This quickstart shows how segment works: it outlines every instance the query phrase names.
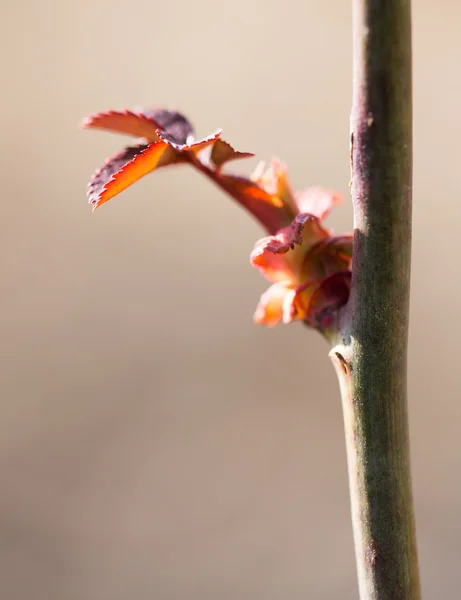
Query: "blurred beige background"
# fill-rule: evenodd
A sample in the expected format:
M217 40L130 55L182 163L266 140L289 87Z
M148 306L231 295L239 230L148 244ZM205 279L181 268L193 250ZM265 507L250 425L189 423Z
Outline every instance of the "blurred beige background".
M287 162L296 188L318 183L342 190L348 201L329 218L338 231L351 229L352 217L348 194L348 125L351 91L351 19L349 2L234 0L225 4L207 0L115 2L108 0L1 2L2 42L1 127L2 230L1 237L0 587L2 600L305 600L347 600L357 598L340 409L336 380L322 338L298 325L267 330L252 326L252 312L266 283L248 263L249 252L262 231L230 200L193 172L178 168L148 177L92 215L85 197L87 179L103 160L126 142L122 136L77 130L83 115L110 108L156 105L180 108L195 121L199 135L223 126L227 140L268 160L273 154ZM459 354L461 288L458 264L461 210L459 177L461 160L460 6L453 2L415 1L415 201L410 376L412 451L423 590L426 598L457 597L460 588L461 448Z

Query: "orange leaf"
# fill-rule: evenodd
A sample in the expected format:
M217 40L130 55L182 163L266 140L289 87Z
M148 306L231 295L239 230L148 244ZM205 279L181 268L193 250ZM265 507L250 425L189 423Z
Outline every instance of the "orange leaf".
M194 138L194 129L192 125L186 117L180 113L176 111L165 109L149 109L140 111L144 116L149 118L158 124L158 129L168 134L170 141L177 144L188 144L192 142Z
M319 281L305 283L300 285L288 292L284 304L284 312L283 319L284 323L289 323L295 320L302 320L320 331L325 331L335 318L335 313L346 304L349 297L352 272L345 270L334 273Z
M211 154L211 160L218 169L222 167L222 165L229 161L239 159L255 156L253 153L236 151L230 144L225 141L218 139L214 145Z
M278 196L270 194L260 187L254 182L246 178L233 175L222 174L218 171L208 176L217 181L219 186L232 196L235 200L249 211L267 230L270 234L274 234L281 228L290 224L292 220L291 212L283 204Z
M97 113L86 118L82 123L82 128L93 129L99 129L145 138L150 141L158 141L159 138L156 132L159 128L158 124L150 118L140 113L139 114L127 110L123 111L112 111Z
M128 148L123 152L108 160L99 171L97 171L90 182L88 191L89 201L93 206L93 210L109 200L150 172L158 168L176 163L185 159L173 148L164 141L142 146Z
M270 166L265 170L265 163L260 163L250 178L269 193L278 196L282 202L292 214L294 218L299 211L296 205L294 195L288 179L286 166L276 159L272 159Z
M277 234L263 238L257 242L250 256L250 263L259 269L265 277L271 281L289 281L295 284L303 280L307 274L305 268L309 266L308 257L309 250L328 236L328 232L324 229L317 218L307 214L299 214L293 221L291 225L280 230Z
M339 194L325 188L318 186L307 188L307 189L297 194L295 200L299 212L312 214L322 220L327 216L331 209L342 201L342 196Z
M281 282L273 285L263 293L253 317L254 322L258 324L267 325L269 328L275 326L283 317L285 300L292 288L285 282Z
M252 181L244 177L232 175L220 175L221 180L226 182L229 187L234 189L238 194L245 197L259 202L263 202L277 207L282 208L283 204L278 196L269 193Z
M158 131L158 135L161 140L165 142L171 146L176 150L180 152L191 152L195 154L212 145L218 140L223 130L218 129L207 137L197 141L193 141L187 144L177 143L168 131Z
M134 112L130 110L101 112L86 118L82 123L83 128L101 129L105 130L144 138L152 142L159 141L158 130L167 134L170 141L181 145L189 143L193 140L193 127L185 117L178 112L165 109L154 109L144 111Z
M325 278L311 295L309 299L306 320L314 327L323 332L331 323L334 318L334 313L348 302L352 275L350 271L340 271Z

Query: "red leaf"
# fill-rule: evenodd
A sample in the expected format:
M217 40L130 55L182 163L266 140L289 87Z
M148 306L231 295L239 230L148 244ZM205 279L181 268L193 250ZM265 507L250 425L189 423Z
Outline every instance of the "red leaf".
M232 160L240 159L254 156L254 153L236 151L230 144L224 141L219 139L217 140L212 149L211 156L211 160L218 169L222 167L223 164Z
M129 162L138 154L139 154L149 146L145 144L126 148L122 151L114 156L108 159L98 171L93 176L88 186L88 192L89 202L92 204L96 204L100 193L104 187L119 170Z
M166 132L173 143L180 144L187 144L192 142L194 137L194 131L193 127L186 117L179 112L166 109L149 109L141 111L143 115L153 120L159 125L162 132Z
M251 177L257 184L271 194L277 195L281 201L291 213L293 218L300 212L307 212L305 211L299 211L296 205L294 195L288 179L286 166L276 159L272 159L271 163L265 171L265 163L260 163Z
M109 200L148 173L158 168L176 163L185 159L167 143L162 141L147 145L128 148L121 153L108 160L99 171L97 171L90 182L88 191L89 201L93 206L93 210Z
M286 311L283 306L286 304L286 298L291 294L291 286L285 282L280 282L273 285L263 293L261 297L253 317L254 323L265 325L272 327L279 323Z
M327 216L331 209L342 201L342 196L339 194L319 186L311 187L297 194L295 200L299 212L312 214L322 220Z
M328 233L322 226L320 222L316 217L306 214L300 214L295 218L290 226L282 229L275 235L263 238L256 243L250 257L251 264L259 268L263 275L271 281L288 281L295 284L300 282L308 265L306 258L310 249L327 237Z
M95 209L115 196L148 173L160 167L187 161L190 154L194 155L217 140L221 132L218 131L204 139L187 145L171 142L171 136L168 132L157 130L158 141L151 144L130 147L107 161L94 175L89 185L89 201ZM195 159L190 158L192 165Z
M190 142L193 138L193 130L192 126L184 116L177 112L164 109L156 109L136 112L128 111L130 110L101 112L86 118L81 125L85 128L99 129L131 135L137 137L141 137L153 142L160 140L157 131L160 130L168 135L168 139L176 144L183 145Z
M287 208L282 202L278 196L270 194L255 183L255 182L243 177L210 171L209 176L216 181L218 185L233 197L239 204L245 208L267 229L268 233L274 234L281 228L290 224L292 220L291 212Z
M172 147L176 150L182 152L191 152L195 154L215 143L223 131L219 129L214 132L205 138L197 141L192 141L187 144L182 144L175 142L174 138L166 131L158 131L158 134L161 139Z
M334 318L334 313L347 303L350 292L351 279L352 275L350 271L342 271L333 274L323 280L311 296L309 301L306 320L314 327L323 331L330 325Z
M116 111L110 111L95 114L86 118L82 124L82 128L100 129L118 133L128 134L140 138L144 138L150 141L158 141L159 139L156 132L159 128L157 123L150 118L143 115L127 111L120 112Z
M252 199L256 201L266 203L273 206L281 208L283 207L281 200L275 195L269 193L252 181L244 177L232 175L219 175L220 180L226 182L230 188L234 189L238 194Z

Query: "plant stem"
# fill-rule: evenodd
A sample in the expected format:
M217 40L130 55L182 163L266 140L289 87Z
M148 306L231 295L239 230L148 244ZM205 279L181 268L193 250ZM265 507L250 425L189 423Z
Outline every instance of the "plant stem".
M354 209L354 243L351 297L341 317L339 342L330 353L338 375L342 394L355 548L361 600L418 600L420 595L410 473L407 405L406 362L409 310L411 231L412 141L411 60L411 0L353 0L353 56L354 70L351 133L352 190Z

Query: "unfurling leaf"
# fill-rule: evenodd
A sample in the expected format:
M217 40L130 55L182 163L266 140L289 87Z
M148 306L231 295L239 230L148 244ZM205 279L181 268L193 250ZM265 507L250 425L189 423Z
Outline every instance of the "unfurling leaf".
M336 312L347 303L349 297L352 273L348 270L334 273L322 280L312 295L310 299L306 316L306 322L315 328L324 331L330 326Z

